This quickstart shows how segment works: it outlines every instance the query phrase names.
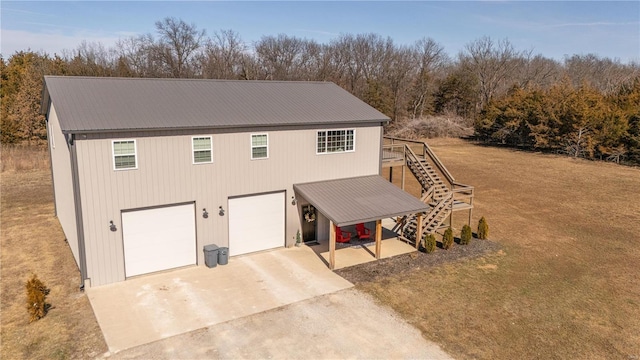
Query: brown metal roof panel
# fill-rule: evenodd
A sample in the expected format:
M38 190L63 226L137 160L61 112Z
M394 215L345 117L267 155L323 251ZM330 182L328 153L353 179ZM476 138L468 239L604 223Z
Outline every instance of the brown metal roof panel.
M45 80L47 91L58 111L63 131L121 130L208 127L274 126L278 125L323 124L354 122L389 121L387 117L333 83L323 82L239 81L211 80L70 77L46 76Z
M368 176L324 181L294 185L294 190L303 197L338 226L344 226L414 213L429 211L430 207L411 195L405 192L378 175Z

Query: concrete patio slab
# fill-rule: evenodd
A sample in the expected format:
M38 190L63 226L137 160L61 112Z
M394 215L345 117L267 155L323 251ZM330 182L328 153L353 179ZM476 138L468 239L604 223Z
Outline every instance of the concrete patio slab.
M375 261L375 241L371 240L370 242L354 246L347 246L351 244L338 244L339 248L336 250L335 263L335 269L339 269L369 262ZM382 219L382 231L381 258L385 258L410 253L416 251L415 247L397 239L397 234L390 230L394 227L395 223L392 219ZM314 251L324 260L325 264L329 263L330 256L328 239L323 241L319 241L317 245L311 246ZM355 226L344 226L342 230L355 234ZM375 229L375 222L365 224L365 226L371 229ZM375 231L372 231L371 239L375 238Z
M336 258L335 269L340 269L346 267L352 266L374 261L376 260L375 255L375 243L370 243L365 245L340 249L336 251ZM382 241L381 250L381 259L409 253L416 251L415 247L396 239L386 239ZM329 252L327 251L320 254L328 264L329 260Z
M144 276L113 284L88 289L87 294L110 351L112 353L216 324L243 317L351 287L352 284L330 271L317 257L311 249L304 247L281 249L239 257L230 258L228 265L215 267L210 269L203 266L192 267L168 272Z

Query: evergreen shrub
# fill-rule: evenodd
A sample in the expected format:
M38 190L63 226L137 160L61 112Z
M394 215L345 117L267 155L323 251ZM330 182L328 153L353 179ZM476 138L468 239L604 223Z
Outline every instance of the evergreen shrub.
M489 227L487 222L484 216L479 220L478 226L477 235L479 239L487 239L488 237L489 231Z
M472 236L472 231L469 225L464 225L461 231L460 244L463 245L467 245L471 242Z
M443 249L447 249L451 248L454 242L453 230L450 226L444 233L442 241Z
M35 321L45 316L47 311L46 297L49 292L49 290L39 278L35 274L26 282L27 304L27 309L30 316L30 322Z
M434 252L437 246L436 243L436 239L434 235L432 234L425 234L423 242L423 246L424 248L426 253L430 253Z

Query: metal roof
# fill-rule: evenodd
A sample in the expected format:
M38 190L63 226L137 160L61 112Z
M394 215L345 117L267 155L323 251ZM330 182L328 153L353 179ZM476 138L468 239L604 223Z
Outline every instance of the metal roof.
M428 211L430 207L418 199L402 190L378 175L332 180L293 185L295 192L303 197L325 216L338 226L344 226L397 216Z
M45 76L43 104L47 105L50 98L55 107L63 133L100 131L207 128L226 127L320 125L350 123L388 122L389 118L333 83L325 82L245 81L176 79L124 78Z

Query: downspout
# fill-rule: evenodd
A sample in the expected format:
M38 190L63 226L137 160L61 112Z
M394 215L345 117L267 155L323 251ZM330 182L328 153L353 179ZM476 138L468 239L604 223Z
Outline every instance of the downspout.
M56 198L55 185L54 172L53 157L52 153L53 149L51 142L51 130L49 120L49 110L46 111L45 117L47 128L47 138L49 150L49 160L51 174L52 192L53 192L54 214L56 217L58 216ZM50 103L49 101L48 110L50 107Z
M71 137L69 141L70 148L72 176L74 200L76 220L76 225L78 242L79 264L81 279L79 289L84 292L85 284L85 280L87 280L87 275L86 254L84 233L80 190L78 167L77 153L75 141L75 134L71 134Z
M381 129L380 136L379 159L378 163L379 165L379 173L378 175L382 176L382 164L383 156L384 136L384 122L383 122L381 123L380 124L380 131Z

